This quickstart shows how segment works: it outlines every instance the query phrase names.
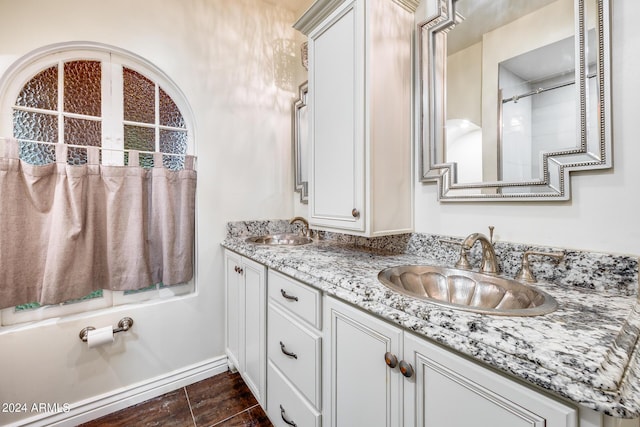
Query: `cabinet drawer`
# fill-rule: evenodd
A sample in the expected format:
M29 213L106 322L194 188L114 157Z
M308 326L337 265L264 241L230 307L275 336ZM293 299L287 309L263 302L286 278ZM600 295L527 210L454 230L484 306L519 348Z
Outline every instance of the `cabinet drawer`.
M286 276L277 272L269 270L268 285L268 292L269 298L278 303L316 328L321 329L321 306L321 292Z
M278 368L300 391L306 398L318 408L320 407L321 361L321 339L319 335L305 328L291 317L286 315L285 311L281 309L275 304L271 303L268 308L268 343L267 347L268 357Z
M268 394L267 413L272 423L277 427L289 427L294 424L300 427L309 426L321 427L321 417L320 413L307 403L288 381L283 376L273 364L269 360L267 369L268 377Z

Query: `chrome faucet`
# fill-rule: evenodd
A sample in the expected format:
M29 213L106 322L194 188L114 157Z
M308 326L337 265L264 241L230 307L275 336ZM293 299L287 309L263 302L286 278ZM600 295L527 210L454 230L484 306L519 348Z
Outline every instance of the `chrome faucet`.
M302 224L302 234L306 237L312 238L312 232L310 228L309 229L309 224L307 220L302 217L298 216L296 217L295 217L290 220L290 224L294 224L296 222L301 222Z
M469 251L477 241L480 241L482 248L482 258L480 268L481 272L493 274L497 274L499 270L498 264L492 241L483 234L481 233L473 233L466 237L461 244L460 258L455 265L458 268L469 270L472 268L467 256Z

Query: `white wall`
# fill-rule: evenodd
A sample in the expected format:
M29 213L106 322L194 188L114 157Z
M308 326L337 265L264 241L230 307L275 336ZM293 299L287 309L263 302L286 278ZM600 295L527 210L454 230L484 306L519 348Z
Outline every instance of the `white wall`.
M472 232L487 232L487 225L495 225L497 238L505 241L538 244L636 255L640 255L640 226L638 220L640 209L640 133L637 125L640 114L640 81L637 77L640 61L637 51L640 40L637 18L640 14L640 2L630 0L612 1L611 32L612 55L611 59L614 165L612 170L572 174L572 199L567 202L532 203L512 202L496 203L440 203L436 202L437 188L435 184L420 184L416 186L416 231L457 236L465 236Z
M196 115L199 164L197 295L170 301L45 322L41 325L0 331L0 402L73 402L107 393L223 355L223 275L220 242L224 237L224 225L228 220L289 217L307 211L292 193L290 126L290 103L296 92L280 90L273 83L272 40L299 37L289 26L297 16L263 0L114 0L107 2L72 0L0 0L0 72L22 55L42 45L71 40L90 40L126 48L157 64L183 89ZM640 254L640 227L637 220L640 207L640 146L637 125L640 85L636 70L640 68L640 56L636 55L640 37L635 17L640 16L640 3L630 0L612 2L612 67L614 170L573 174L572 201L560 203L438 203L435 184L416 184L416 231L461 236L495 225L498 240L623 253ZM90 324L100 327L115 323L125 314L137 321L133 330L119 338L119 344L90 351L76 337L81 328ZM31 414L0 414L0 425Z
M114 0L106 2L79 0L0 0L0 74L17 58L43 45L74 40L94 41L127 49L153 62L168 74L184 92L195 114L198 163L197 218L197 294L174 300L49 321L38 325L0 330L0 402L71 403L103 394L221 356L224 351L224 292L221 242L224 238L226 222L231 220L290 217L293 212L291 159L290 104L298 89L283 90L274 85L274 43L279 39L301 39L291 25L298 16L272 2L259 0ZM99 327L116 324L123 315L131 316L136 323L130 332L117 335L117 345L90 350L77 338L80 329L88 325ZM0 425L33 414L0 414Z

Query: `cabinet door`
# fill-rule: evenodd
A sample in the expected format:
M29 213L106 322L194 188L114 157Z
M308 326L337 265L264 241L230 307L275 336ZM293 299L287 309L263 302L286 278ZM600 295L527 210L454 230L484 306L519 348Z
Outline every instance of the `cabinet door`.
M404 345L404 358L415 367L415 376L405 381L405 419L407 425L426 426L467 427L471 426L486 427L577 427L577 410L572 407L544 395L530 388L505 377L427 341L405 332Z
M231 369L235 369L240 370L240 359L241 355L240 348L241 337L240 332L240 320L242 316L241 310L244 309L240 303L240 296L242 284L239 269L241 266L241 257L233 252L225 251L225 281L226 325L225 331L226 353L228 357Z
M243 258L242 270L241 274L244 280L243 295L243 306L242 311L244 318L241 324L244 339L243 343L244 353L241 375L254 394L259 403L265 406L266 367L266 268L262 265L247 259Z
M344 427L365 426L369 427L382 426L403 426L400 402L402 402L402 377L397 368L391 369L385 364L385 353L390 352L398 356L400 352L402 330L331 298L327 298L325 308L325 345L323 357L324 422L325 426Z
M359 2L345 2L318 28L309 35L309 89L311 140L310 195L310 224L364 232L364 148L365 144L364 125L364 6Z

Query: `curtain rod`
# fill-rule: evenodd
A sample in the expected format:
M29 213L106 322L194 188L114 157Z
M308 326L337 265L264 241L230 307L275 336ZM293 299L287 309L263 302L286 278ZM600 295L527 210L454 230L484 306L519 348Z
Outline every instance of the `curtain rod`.
M188 154L165 153L163 152L146 151L131 149L109 148L110 147L94 146L71 144L64 144L53 142L42 141L38 141L26 139L14 138L19 142L31 143L47 145L55 146L59 145L63 145L67 147L74 148L79 148L86 149L90 147L94 147L100 150L104 150L116 152L120 152L129 153L132 151L136 151L140 154L160 154L169 156L184 157L190 156L195 158L196 156ZM5 137L0 137L0 140L7 140L12 139Z
M511 101L516 102L520 99L548 91L556 89L575 84L575 81L571 81L569 82L561 83L545 88L539 88L523 94L519 95L515 95L509 98L503 99L502 102L503 104ZM594 72L593 74L587 75L587 78L592 78L596 76Z

